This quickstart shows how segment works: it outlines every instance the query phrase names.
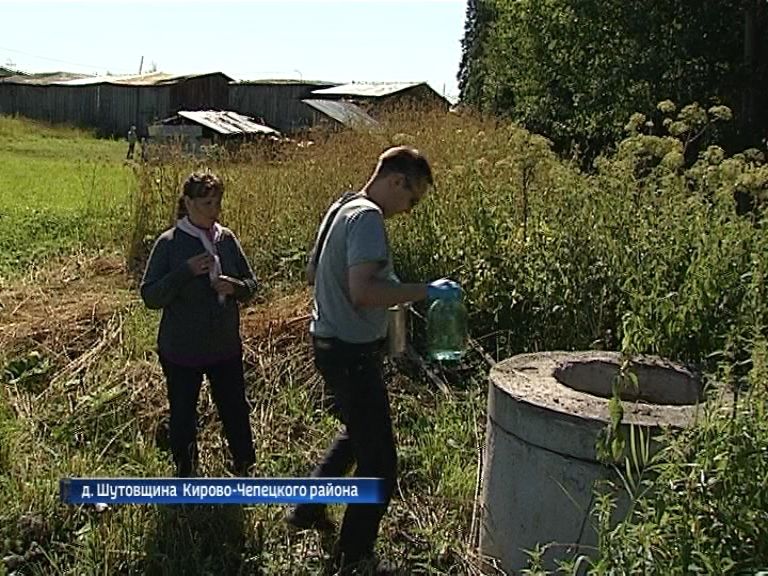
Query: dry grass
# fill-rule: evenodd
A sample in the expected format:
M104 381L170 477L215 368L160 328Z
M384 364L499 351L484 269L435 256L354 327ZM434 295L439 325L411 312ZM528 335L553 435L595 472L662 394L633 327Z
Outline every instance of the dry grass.
M129 329L126 325L132 313L141 307L136 278L118 255L82 255L78 257L52 263L8 284L0 302L0 348L6 361L14 356L35 353L45 360L45 382L33 387L34 395L29 396L24 389L11 404L28 417L39 410L36 405L53 399L66 399L70 414L78 410L77 398L86 392L84 385L85 375L99 371L99 364L111 351L125 349ZM308 357L306 326L308 321L309 293L305 291L246 308L243 313L242 328L245 361L252 380L267 381L280 378L282 368L300 363L311 369ZM135 415L141 428L155 432L165 424L165 398L161 372L155 359L145 351L138 357L132 358L109 377L121 399L135 408ZM213 417L213 407L207 397L202 411L205 420Z
M147 311L138 298L136 277L117 255L82 256L49 264L4 285L0 313L0 359L3 365L38 354L29 369L41 368L41 374L28 373L3 384L2 403L9 412L0 421L6 443L0 455L0 467L11 481L0 489L13 505L0 514L7 552L29 570L58 573L74 569L81 572L164 573L213 572L275 574L321 574L331 543L306 533L295 534L282 527L280 507L247 507L241 510L202 511L180 516L175 509L158 507L118 507L100 515L88 507L66 507L56 503L55 480L65 476L162 476L171 473L167 445L167 410L162 374L153 351L157 314ZM307 331L310 294L306 289L250 305L241 314L246 375L260 476L306 475L336 430L336 423L322 411L322 384L313 366ZM421 463L428 458L425 432L414 427L414 422L445 423L441 394L404 374L392 374L392 398L403 457L404 476L382 530L381 545L385 554L399 557L418 574L479 574L469 534L472 488L463 504L434 492L431 479L422 477ZM226 453L213 403L206 390L201 396L199 442L203 475L226 476ZM474 476L475 432L468 440L469 476ZM45 528L34 532L26 528L30 518ZM209 541L216 550L229 550L223 556L196 541ZM423 421L425 411L433 416Z
M99 338L99 332L113 316L131 300L130 284L122 259L115 255L80 256L42 268L5 286L0 301L0 349L5 354L11 354L15 351L36 347L62 365L75 360L91 348Z
M80 255L75 258L54 262L21 278L7 282L0 297L0 348L5 356L33 348L54 359L58 369L66 371L71 364L95 355L111 334L116 338L121 326L121 316L132 306L141 306L136 277L127 269L124 259L117 255ZM312 295L306 290L248 307L243 313L241 328L247 358L253 358L273 355L273 351L306 342L306 332Z

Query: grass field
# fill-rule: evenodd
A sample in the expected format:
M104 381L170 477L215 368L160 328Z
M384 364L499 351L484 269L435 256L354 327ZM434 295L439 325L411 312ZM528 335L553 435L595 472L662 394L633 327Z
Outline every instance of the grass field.
M173 156L139 166L123 164L123 143L96 140L82 133L0 118L0 212L13 226L1 226L0 361L0 538L6 570L29 574L320 574L330 544L313 533L292 533L280 522L282 507L66 507L57 501L58 479L64 476L159 476L171 473L163 381L153 347L159 315L144 308L135 289L151 240L170 223L180 182L204 162L222 175L226 184L223 218L238 234L264 288L261 298L242 312L248 387L260 475L306 475L335 428L320 407L322 388L312 364L305 320L310 296L302 282L303 257L324 209L340 192L361 185L384 146L411 142L429 153L438 185L412 215L389 223L397 270L405 281L455 277L465 288L473 335L495 359L534 350L601 348L660 355L694 364L737 400L725 415L718 412L665 449L639 485L634 516L616 528L604 524L592 574L740 573L768 565L767 445L768 347L768 243L765 208L738 217L733 206L734 189L762 198L768 187L768 168L760 150L727 156L714 145L698 151L686 165L684 139L633 132L585 173L553 154L546 139L499 120L453 115L398 118L376 134L341 133L305 147L287 147L276 160L252 150L224 158L194 159ZM447 392L441 392L413 366L388 367L401 470L396 495L382 526L379 551L404 563L408 574L479 575L475 508L480 450L484 439L487 365L472 353L465 372L446 372ZM203 474L226 475L226 455L210 396L202 394L200 440ZM420 348L424 329L417 325L413 343Z
M57 128L0 116L0 229L0 276L24 268L52 255L63 254L81 247L96 248L102 246L113 248L122 242L118 235L127 231L118 224L125 217L131 188L135 181L131 168L121 162L126 149L122 142L98 140L86 133L75 129Z
M116 506L100 512L92 507L69 507L58 503L58 479L68 476L167 476L173 472L167 447L167 420L163 379L154 353L158 314L144 309L136 289L141 262L129 268L126 249L133 234L139 246L167 223L179 181L195 164L179 158L170 165L149 165L138 171L122 163L123 144L93 139L82 132L41 127L20 120L0 119L0 164L20 175L14 193L1 195L3 211L25 226L28 244L4 260L6 276L0 309L0 364L3 368L0 402L0 496L8 504L0 512L0 546L6 570L35 574L93 573L114 574L321 574L331 545L313 533L292 532L280 522L285 507L193 507ZM409 574L466 574L476 572L470 531L481 433L484 383L470 381L447 397L431 385L390 368L402 477L397 497L383 523L381 552L403 561ZM245 244L271 296L246 310L242 324L259 476L306 476L335 431L335 422L321 410L322 387L311 361L305 322L294 321L308 311L309 295L293 273L278 283L279 272L265 272L265 258L286 258L246 236ZM202 394L200 443L202 474L226 476L227 455L210 396ZM229 172L226 223L242 228L253 210L241 211L249 192ZM135 230L145 208L157 217L151 230ZM150 200L136 191L141 183L151 186ZM279 175L279 169L263 163L255 168ZM299 232L303 241L310 234L305 225ZM165 198L169 203L157 207L155 198Z

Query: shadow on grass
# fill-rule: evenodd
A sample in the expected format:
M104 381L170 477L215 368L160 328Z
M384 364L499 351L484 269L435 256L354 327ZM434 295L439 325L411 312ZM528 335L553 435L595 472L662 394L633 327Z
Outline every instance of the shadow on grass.
M149 538L141 573L152 575L183 574L243 574L243 553L245 545L245 516L243 508L238 506L184 505L176 506L158 507L154 534Z

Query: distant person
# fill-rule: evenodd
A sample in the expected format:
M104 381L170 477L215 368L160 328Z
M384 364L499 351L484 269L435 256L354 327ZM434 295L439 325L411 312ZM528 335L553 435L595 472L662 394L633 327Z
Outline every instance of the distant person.
M135 125L131 125L127 134L128 148L126 159L132 159L133 157L135 146L137 139L137 134Z
M140 289L143 301L151 309L162 309L158 338L158 355L165 376L170 407L170 441L177 477L196 476L198 463L197 440L197 403L204 373L208 376L213 396L233 460L236 475L246 475L255 458L244 379L241 338L239 331L239 305L254 295L258 284L234 232L218 223L224 185L212 172L195 172L186 179L178 203L176 225L159 236L152 249Z
M145 136L140 139L140 158L142 162L147 162L149 155L148 145L149 146L148 140Z
M433 182L432 171L426 158L417 150L407 147L394 147L381 154L373 174L359 193L348 193L330 207L321 224L307 269L309 281L314 284L314 304L310 329L313 339L315 364L322 376L330 399L330 412L344 425L312 473L312 477L342 477L356 464L355 476L381 478L384 482L384 501L381 505L347 505L335 554L335 561L342 574L392 573L392 566L375 558L374 547L381 520L388 506L396 483L397 459L388 396L383 376L384 341L387 331L387 309L394 304L455 295L460 288L456 283L446 279L429 284L399 282L395 276L384 220L399 213L408 213L423 197ZM295 527L330 530L334 528L324 505L300 504L287 513L286 521Z

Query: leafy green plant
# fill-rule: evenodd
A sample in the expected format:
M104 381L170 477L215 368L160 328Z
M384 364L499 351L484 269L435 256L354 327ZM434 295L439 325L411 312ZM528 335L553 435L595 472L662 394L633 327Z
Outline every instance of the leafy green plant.
M44 385L44 381L50 374L53 368L52 364L48 358L42 355L39 351L34 350L23 355L12 358L6 362L2 372L5 384L17 386L21 389L31 392L40 392L40 385Z
M258 437L259 470L265 475L306 475L336 424L319 410L320 391L302 322L307 298L301 263L326 207L345 190L362 186L383 147L406 140L424 150L434 167L437 185L410 216L387 222L397 270L403 280L423 281L449 275L464 286L473 336L497 359L527 351L596 348L655 354L698 364L736 400L724 409L714 408L700 424L649 461L629 430L618 469L635 498L631 519L619 527L607 522L610 500L597 498L602 549L592 568L598 573L700 569L726 572L766 564L762 457L765 451L765 345L767 321L765 207L738 216L732 192L765 193L765 163L755 150L732 154L718 147L716 129L688 142L636 118L636 130L598 159L589 174L556 156L551 142L506 121L453 113L414 117L393 115L378 134L341 133L302 147L290 145L276 161L257 151L203 160L172 154L132 169L65 162L69 176L81 169L70 199L50 195L48 204L63 207L112 180L107 175L117 169L127 198L101 225L134 257L133 268L138 274L155 234L171 224L180 183L190 171L207 163L225 178L223 221L237 232L263 286L266 305L243 313L253 425ZM248 508L232 535L233 554L217 559L207 547L190 556L188 543L207 535L194 518L187 523L145 507L98 511L61 507L54 488L62 475L168 475L171 465L162 444L164 388L154 353L155 314L143 311L130 280L119 276L101 288L105 300L132 289L133 301L116 304L115 321L93 355L39 375L45 395L28 411L30 398L19 385L0 388L0 495L9 505L0 512L0 541L8 540L18 556L30 550L17 521L29 511L54 520L43 558L35 556L26 570L101 572L183 571L193 564L215 570L293 574L321 570L323 543L282 529L279 508ZM442 395L416 376L398 377L391 387L403 468L398 496L383 524L383 552L397 555L423 573L476 574L471 527L478 449L482 443L485 367ZM202 394L201 450L205 473L225 475L224 453L211 398ZM55 271L30 280L36 291L80 298ZM104 205L85 206L61 235L80 242L92 221L78 215L100 213ZM23 338L0 350L3 365L38 348ZM49 221L36 213L29 246L38 248ZM2 291L2 321L10 325L17 302L8 300ZM265 320L285 300L296 304L278 321ZM621 452L618 434L606 446L613 457ZM199 518L215 527L227 519L214 514ZM658 113L678 119L677 107L667 104ZM34 191L41 212L48 210L43 191ZM40 250L34 264L42 269L48 251ZM575 559L565 570L584 567L584 560Z

